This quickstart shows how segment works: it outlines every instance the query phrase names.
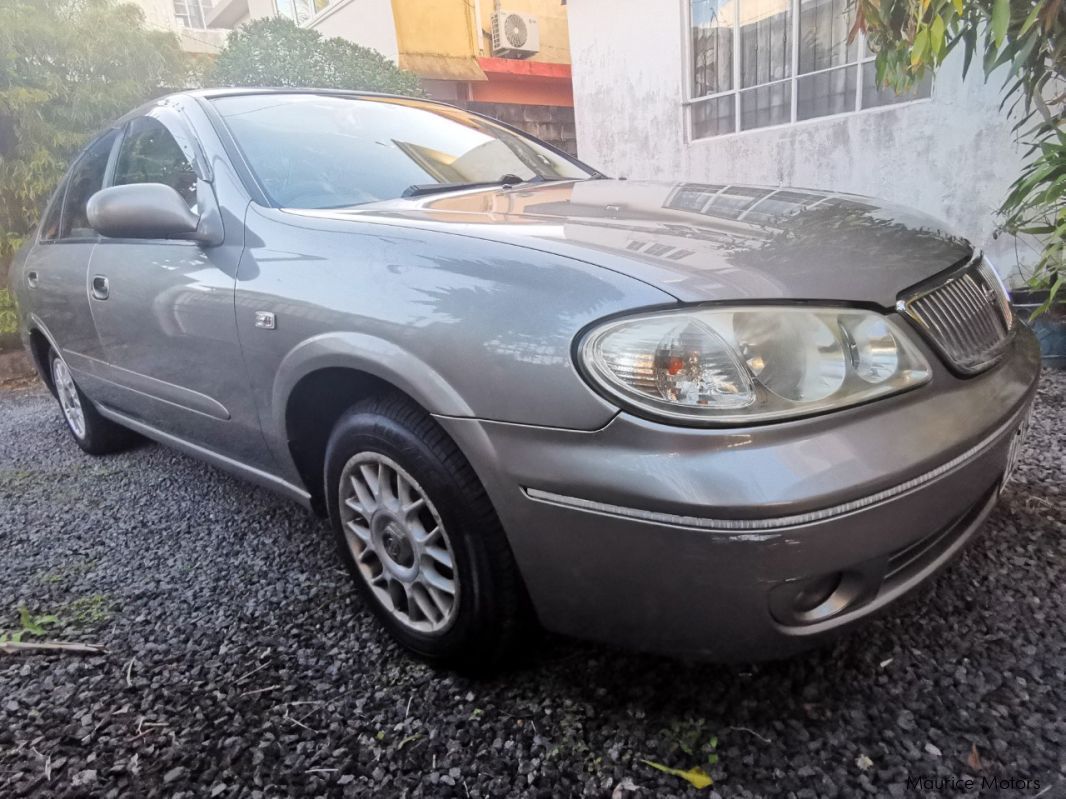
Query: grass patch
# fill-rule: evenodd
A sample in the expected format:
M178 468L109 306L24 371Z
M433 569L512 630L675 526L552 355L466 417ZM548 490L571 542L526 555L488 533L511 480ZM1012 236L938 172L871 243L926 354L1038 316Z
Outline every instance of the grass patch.
M63 612L65 619L70 623L76 625L94 625L108 621L112 615L110 598L102 593L89 596L81 597L73 601L66 606Z
M50 614L32 614L26 606L20 604L18 608L19 620L19 629L12 631L0 633L0 643L21 643L24 636L42 637L46 635L46 627L59 624L60 620L57 616Z
M17 629L4 631L0 631L0 643L20 643L26 637L44 637L50 632L47 628L89 627L106 622L112 617L112 603L110 597L104 594L95 594L78 598L66 604L54 613L41 613L31 612L27 606L20 604L17 609L19 620Z
M39 580L44 583L53 585L58 584L70 578L77 577L86 574L94 569L97 563L95 559L90 558L82 560L76 560L66 564L52 571L37 574Z

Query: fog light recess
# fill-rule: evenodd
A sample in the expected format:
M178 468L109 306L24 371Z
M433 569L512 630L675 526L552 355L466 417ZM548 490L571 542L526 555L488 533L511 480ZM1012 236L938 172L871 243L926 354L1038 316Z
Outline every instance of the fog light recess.
M862 589L863 581L860 575L841 572L834 572L781 585L771 594L771 612L778 622L791 626L813 625L835 617L857 604L863 593Z

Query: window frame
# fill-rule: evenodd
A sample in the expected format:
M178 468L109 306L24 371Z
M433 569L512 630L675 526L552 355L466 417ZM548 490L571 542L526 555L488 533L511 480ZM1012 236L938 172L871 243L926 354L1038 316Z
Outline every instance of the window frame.
M741 86L740 14L736 13L732 28L732 89L700 96L695 95L696 80L692 36L692 0L678 0L681 5L682 31L682 62L683 76L682 108L684 136L687 143L708 141L845 117L853 114L879 111L931 101L935 83L930 84L929 96L910 99L888 104L863 108L863 68L876 60L876 55L867 50L865 32L859 31L856 41L858 57L855 62L827 67L799 74L801 7L802 0L789 0L792 42L790 76L748 87ZM845 69L854 69L857 81L854 107L845 111L802 119L798 119L798 83L800 79ZM788 84L790 92L790 116L789 121L746 129L742 128L741 93L779 84ZM733 98L734 129L728 132L699 136L694 134L693 109L701 104L729 96ZM740 0L736 0L738 11Z
M205 9L203 0L170 0L170 4L176 21L180 29L193 31L198 30L208 30L207 21L210 11L214 10L214 4L213 2ZM182 21L184 19L191 19L192 15L191 5L195 5L195 9L199 16L199 18L204 24L200 26L189 25ZM184 3L187 12L183 14L178 12L178 2Z
M296 7L298 0L272 0L271 4L276 15L290 20L300 27L307 27L312 23L335 11L340 7L348 4L343 0L328 0L322 8L314 9L309 17L299 21ZM283 5L292 10L292 16L280 9ZM310 0L313 7L315 0Z

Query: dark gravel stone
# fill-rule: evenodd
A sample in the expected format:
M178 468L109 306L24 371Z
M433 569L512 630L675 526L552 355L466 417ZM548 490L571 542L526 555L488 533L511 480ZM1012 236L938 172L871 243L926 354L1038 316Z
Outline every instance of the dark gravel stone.
M274 797L293 796L390 797L700 797L953 795L907 787L908 778L1029 780L1029 788L991 789L988 796L1066 796L1066 373L1047 371L1019 471L981 535L949 570L873 622L831 647L784 662L728 667L634 655L545 636L524 668L481 682L433 670L403 655L373 621L335 557L327 528L298 507L167 449L148 443L122 455L91 459L70 442L53 399L39 388L0 392L0 632L18 628L18 606L60 617L49 637L106 645L104 656L0 655L0 796ZM714 794L645 765L645 759L684 769L701 765L715 779Z

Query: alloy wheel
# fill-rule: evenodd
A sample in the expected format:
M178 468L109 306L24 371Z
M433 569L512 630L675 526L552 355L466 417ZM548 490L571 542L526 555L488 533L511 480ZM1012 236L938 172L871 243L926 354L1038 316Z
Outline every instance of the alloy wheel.
M63 359L57 356L53 359L52 368L53 380L61 407L67 422L75 436L80 439L84 438L86 434L85 417L76 386L68 368Z
M436 509L421 485L393 460L379 453L366 451L356 454L346 463L340 478L339 510L346 540L359 571L384 609L404 626L421 633L440 633L452 624L458 611L459 584L451 541Z

